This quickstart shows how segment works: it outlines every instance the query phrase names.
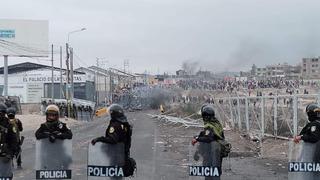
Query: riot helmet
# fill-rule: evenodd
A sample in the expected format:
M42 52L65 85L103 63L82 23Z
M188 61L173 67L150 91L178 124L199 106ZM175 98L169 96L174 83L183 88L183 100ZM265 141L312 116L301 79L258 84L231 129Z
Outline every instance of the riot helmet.
M209 121L215 118L215 112L213 107L209 105L206 105L202 106L201 110L201 114L204 121Z
M319 119L320 117L320 108L318 104L314 103L310 104L306 107L306 112L309 119L309 121L314 121L312 120Z
M111 119L117 120L121 122L127 122L126 116L124 115L124 111L122 107L123 106L121 106L118 104L112 104L108 109L109 113L111 117Z
M56 105L52 104L48 106L47 107L45 113L46 111L46 120L49 121L57 121L59 118L59 109Z
M12 107L8 108L6 112L7 112L7 115L9 119L14 119L16 114L16 109Z

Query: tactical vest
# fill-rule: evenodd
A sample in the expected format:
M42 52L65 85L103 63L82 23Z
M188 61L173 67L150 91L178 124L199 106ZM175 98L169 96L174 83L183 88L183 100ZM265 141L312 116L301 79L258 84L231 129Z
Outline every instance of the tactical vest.
M10 124L13 126L13 130L16 131L15 134L16 132L17 142L20 142L20 133L19 128L17 123L17 119L13 118L15 119L9 119Z

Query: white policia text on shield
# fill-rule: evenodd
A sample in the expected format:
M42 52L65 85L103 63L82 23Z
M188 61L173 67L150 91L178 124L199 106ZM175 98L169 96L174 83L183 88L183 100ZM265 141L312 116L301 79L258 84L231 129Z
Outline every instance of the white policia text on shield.
M72 140L56 140L53 144L47 139L36 140L36 179L72 179L72 173L71 169L72 159Z
M218 142L214 141L210 143L205 143L199 142L197 145L193 146L189 145L189 170L188 168L190 178L188 179L197 179L214 180L218 180L220 179L221 171L221 146Z
M119 180L124 179L124 172L123 167L125 163L124 143L114 144L110 144L98 142L94 145L93 146L90 142L88 154L88 163L87 170L88 180L109 179L115 179Z
M319 179L320 175L320 141L316 142L318 143L313 143L301 142L297 144L293 142L289 142L289 154L288 173L289 171L288 178L290 180L314 180Z

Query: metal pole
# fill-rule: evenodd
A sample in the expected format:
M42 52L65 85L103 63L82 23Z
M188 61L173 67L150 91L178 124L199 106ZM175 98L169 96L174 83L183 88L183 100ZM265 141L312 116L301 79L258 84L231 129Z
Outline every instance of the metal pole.
M99 90L100 92L100 87L99 82L100 84L99 79L99 74L98 70L96 70L97 72L97 78L96 76L97 80L96 82L97 86L96 85L97 89L97 106L100 102L100 94ZM96 66L99 67L99 60L100 59L96 58Z
M69 99L69 78L70 80L69 73L69 46L67 42L66 45L66 52L67 56L66 61L67 70L66 77L67 75L66 82L66 95L67 105L68 117L70 116L70 112Z
M8 96L8 55L4 55L4 96Z
M296 94L294 94L293 101L293 124L294 128L293 126L294 130L293 128L294 136L298 135L297 134L298 128L298 122L297 115L298 117L297 110L298 110L297 103L297 98Z
M104 92L105 96L105 104L107 104L107 80L106 69L105 72L105 83L104 81L105 87L105 94Z
M73 63L73 48L70 48L70 74L71 78L70 76L71 82L71 88L70 99L71 101L74 97L74 78Z
M261 104L261 138L265 137L264 136L264 134L265 126L264 128L265 124L264 120L265 118L264 119L265 115L264 112L265 100L263 96L261 100L262 101Z
M238 125L240 131L242 128L241 120L240 111L240 101L238 96L237 99L237 104L238 118Z
M278 104L278 98L276 97L274 97L274 134L277 138L277 132L278 128L277 126L277 122L278 110L277 112Z
M234 119L232 106L231 99L233 98L229 97L229 106L230 112L231 122L234 129Z
M249 115L248 108L249 110L248 105L248 99L246 96L245 101L245 109L246 123L246 129L248 134L250 129L249 122Z
M109 84L110 82L110 87L109 91L110 95L109 99L110 99L112 104L113 100L113 94L112 90L113 92L112 81L112 76L111 69L109 69L109 75L110 79L109 82L110 80Z
M59 93L60 91L59 98L62 99L62 90L63 92L62 83L63 83L62 78L62 46L60 46L60 89Z
M51 68L52 72L51 83L51 96L53 102L54 99L54 73L53 58L53 43L51 46Z

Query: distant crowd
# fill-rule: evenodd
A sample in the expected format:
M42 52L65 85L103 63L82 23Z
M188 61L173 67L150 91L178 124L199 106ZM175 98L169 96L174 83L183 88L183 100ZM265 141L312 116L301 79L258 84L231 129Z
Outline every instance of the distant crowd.
M309 86L316 87L318 83L314 82L299 80L289 80L279 79L277 80L263 80L257 81L253 80L243 81L223 81L225 80L217 81L212 81L212 82L200 80L181 80L178 82L178 86L186 90L189 89L194 89L213 90L217 90L233 92L233 91L241 89L253 89L251 90L260 89L270 88L283 89L287 89L287 92L290 93L290 89L297 89L301 86Z

